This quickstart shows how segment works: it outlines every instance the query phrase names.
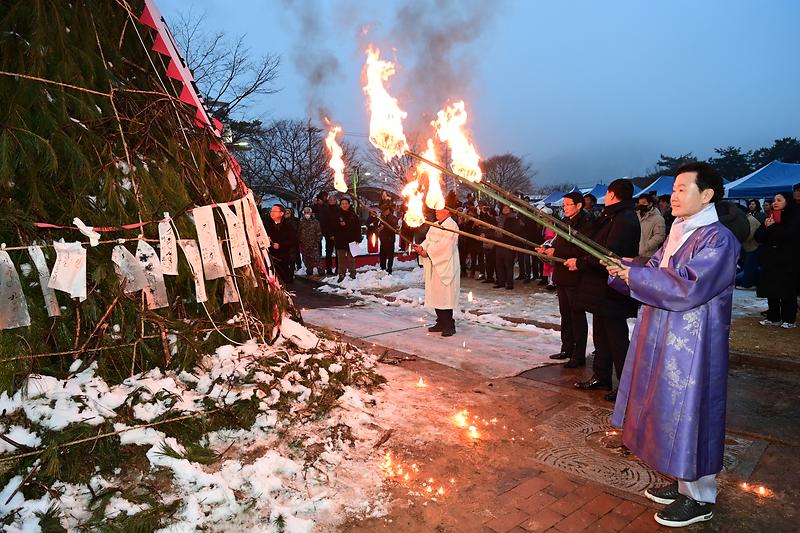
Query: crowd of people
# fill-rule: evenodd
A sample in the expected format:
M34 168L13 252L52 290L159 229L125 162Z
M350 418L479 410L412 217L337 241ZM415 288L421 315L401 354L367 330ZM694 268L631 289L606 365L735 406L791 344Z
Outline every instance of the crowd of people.
M415 228L403 223L402 210L386 197L365 222L369 251L380 255L380 268L391 274L399 233L404 249L415 251L424 270L426 306L436 310L436 323L427 329L448 338L456 333L454 315L459 307L460 277L475 277L497 289L514 290L516 281L537 282L556 292L561 318L561 349L551 359L564 360L567 371L587 365L588 314L592 315L592 330L595 350L591 378L573 383L578 390L607 390L606 399L616 403L612 424L623 429L624 444L645 462L676 480L665 486L646 490L647 497L667 507L655 515L658 523L678 527L710 519L717 492L716 475L722 465L728 349L734 285L755 289L769 304L761 325L795 329L800 282L800 184L761 203L754 199L745 206L725 200L721 176L707 163L691 162L678 168L672 195L634 195L633 183L623 178L609 184L601 209L593 194L566 193L556 214L551 207L541 208L619 259L602 262L572 241L503 205L499 207L470 195L461 203L451 191L443 208L424 212L429 223ZM354 257L363 238L360 222L348 199L321 193L313 207L305 207L299 222L283 205L272 205L266 226L278 275L288 284L303 261L307 274L333 274L334 251L338 280L356 276ZM535 251L542 258L514 251L504 244ZM638 316L636 327L630 333L627 320ZM458 237L458 230L481 239Z

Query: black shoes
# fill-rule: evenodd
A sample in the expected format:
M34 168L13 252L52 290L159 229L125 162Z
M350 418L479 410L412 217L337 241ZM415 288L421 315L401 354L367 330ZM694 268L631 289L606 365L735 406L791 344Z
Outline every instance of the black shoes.
M521 281L525 279L525 277L521 275L520 275L515 278L516 281Z
M352 279L356 279L356 275L355 274L351 274L348 276Z
M550 359L555 360L560 360L569 359L571 355L564 352L559 352L559 353L549 356Z
M344 280L345 276L346 275L341 274L340 276L339 274L337 281L341 283Z
M606 401L615 402L617 398L617 392L616 390L612 390L612 391L605 395L605 397L604 397Z
M504 288L504 284L499 283L495 283L493 286L493 288L497 289L498 288Z
M592 377L590 380L582 382L576 382L573 387L584 390L590 390L601 389L610 391L612 387L611 381L602 381L595 377Z
M664 505L669 505L676 501L680 495L677 481L674 481L669 484L664 486L653 488L649 488L645 490L645 496L656 503Z
M711 520L713 517L713 504L703 504L683 495L678 495L677 499L661 511L655 514L654 519L660 524L669 527L683 527L699 522Z
M444 326L438 323L437 323L427 329L430 332L440 332L444 331Z
M449 328L442 331L441 337L450 337L454 335L455 335L456 331L454 327Z
M513 284L511 285L506 285L505 288L507 290L513 290Z
M583 367L587 364L585 359L573 359L571 358L564 366L564 368L571 368L569 369Z

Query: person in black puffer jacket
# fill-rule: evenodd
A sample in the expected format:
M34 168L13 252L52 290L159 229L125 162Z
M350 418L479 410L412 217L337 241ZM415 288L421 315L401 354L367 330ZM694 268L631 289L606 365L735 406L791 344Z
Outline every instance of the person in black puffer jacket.
M575 387L581 389L612 389L612 370L616 370L617 378L621 376L629 342L627 319L636 316L637 305L634 300L621 294L608 286L607 269L594 257L584 253L567 261L565 267L583 272L580 282L577 303L580 307L593 314L593 336L596 352L593 367L593 376L589 381L575 383ZM637 255L640 238L640 225L635 213L632 198L633 186L629 180L619 179L610 183L605 199L605 208L593 223L590 237L595 241L620 257L633 258ZM610 401L614 401L617 395L613 392L605 397Z
M761 321L762 325L779 325L787 329L796 327L797 302L796 298L798 278L800 274L800 210L795 206L790 193L780 193L775 195L772 212L755 233L754 237L756 241L762 244L760 253L761 267L757 289L757 296L768 299L768 312L766 320Z

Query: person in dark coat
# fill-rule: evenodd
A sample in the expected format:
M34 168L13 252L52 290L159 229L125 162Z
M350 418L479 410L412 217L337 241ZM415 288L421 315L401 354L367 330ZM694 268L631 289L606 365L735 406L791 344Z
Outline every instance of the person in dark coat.
M672 214L671 201L671 195L665 194L658 197L658 207L663 217L665 222L665 226L666 234L669 235L671 228L673 221L674 223L675 218Z
M582 274L580 270L570 270L561 263L553 263L553 280L556 285L561 321L561 351L549 357L556 360L570 359L564 366L568 368L585 367L588 330L586 312L577 302L579 293L579 284ZM570 192L563 197L564 220L569 226L579 233L588 235L593 219L583 207L584 198L577 192ZM536 248L541 253L562 258L577 257L582 254L582 249L558 236L552 242L552 246Z
M360 224L357 217L351 208L349 199L343 198L340 202L336 224L333 236L336 249L338 282L340 282L344 279L346 271L349 271L350 278L355 279L356 275L355 260L350 250L350 243L356 243L361 241L361 231Z
M298 233L300 220L295 216L294 209L288 206L285 211L284 218L287 223L291 226L297 236ZM302 262L300 254L299 246L295 246L295 270L299 270L302 266Z
M482 243L483 262L484 268L482 283L494 283L496 262L495 261L495 246L487 243ZM496 213L493 207L484 204L479 215L479 219L492 225L497 225ZM489 238L493 237L493 231L489 230L484 226L479 229L478 235L484 237Z
M512 290L514 286L514 264L516 255L515 251L502 247L496 246L495 252L496 264L496 276L497 282L493 288L501 288L505 287L506 290ZM523 227L516 213L508 205L504 205L501 209L502 221L499 223L501 228L515 235L521 236L523 232ZM496 231L495 240L507 244L516 246L520 242L510 236Z
M285 284L290 284L294 282L295 260L298 246L296 229L285 219L285 208L279 204L274 204L270 211L270 216L265 227L270 240L270 253L279 279Z
M381 223L378 227L378 234L380 242L379 254L380 268L386 271L390 274L392 273L395 250L395 238L398 227L398 220L392 211L392 205L389 203L385 203L382 208L382 212L381 217L385 223Z
M758 229L753 238L762 245L760 253L761 267L757 289L757 295L768 300L767 318L759 323L770 326L781 326L788 329L796 327L797 303L796 299L798 278L800 274L800 210L793 201L792 196L788 193L777 193L774 198L771 214Z
M335 248L334 235L338 222L339 209L335 195L326 196L324 204L318 205L317 217L319 221L325 242L324 246L326 274L330 275L333 274L332 263L332 259Z
M584 253L574 258L568 258L564 266L572 270L582 271L577 304L593 315L593 335L596 352L594 360L592 379L575 383L575 387L581 389L601 389L610 390L612 386L612 371L616 367L617 378L621 376L629 342L627 319L636 316L637 303L628 296L622 295L607 285L607 269L594 257ZM593 222L590 237L596 242L621 257L633 258L637 255L640 241L640 227L632 199L633 185L627 179L617 179L610 184L605 197L605 206L599 217ZM605 398L610 401L616 400L616 392L611 392Z

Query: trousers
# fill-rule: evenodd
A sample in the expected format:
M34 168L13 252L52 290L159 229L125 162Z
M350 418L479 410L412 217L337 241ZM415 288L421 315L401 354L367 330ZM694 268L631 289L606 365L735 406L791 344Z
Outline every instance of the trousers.
M561 352L569 355L571 359L585 362L588 331L586 312L575 304L578 288L558 285L557 294L561 319Z
M616 370L617 379L621 377L622 372L629 344L629 333L626 319L621 317L593 314L593 333L596 352L593 365L594 374L597 379L610 384L612 380L612 371Z
M717 492L716 473L711 475L701 476L698 480L692 481L678 480L678 487L679 493L701 503L715 503Z

